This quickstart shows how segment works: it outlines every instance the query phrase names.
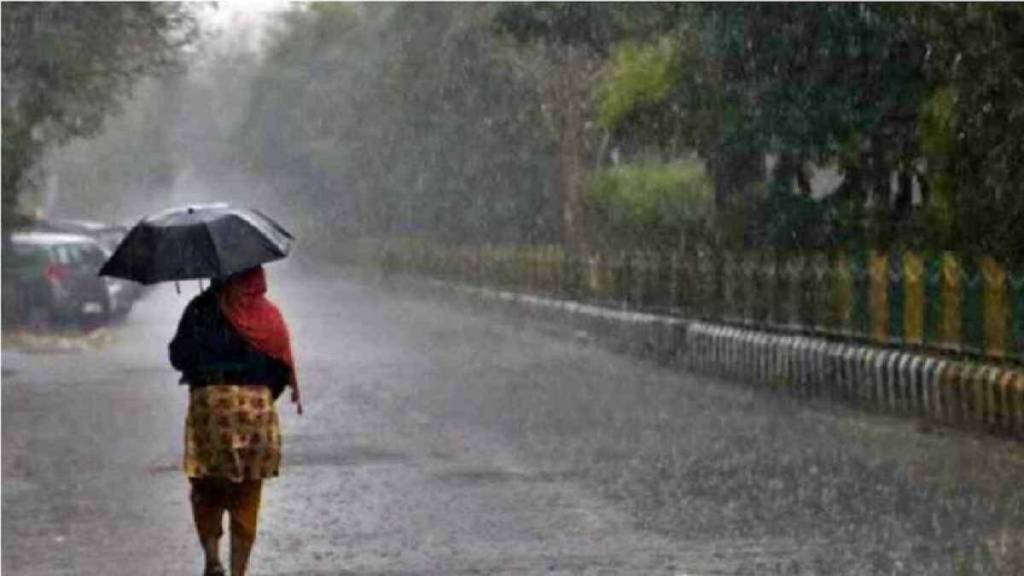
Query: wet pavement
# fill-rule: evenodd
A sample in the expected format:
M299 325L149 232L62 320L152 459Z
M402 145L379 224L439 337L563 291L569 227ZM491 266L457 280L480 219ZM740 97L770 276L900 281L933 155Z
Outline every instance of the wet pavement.
M269 267L271 295L281 306L292 329L307 411L301 418L283 398L278 405L285 437L283 476L268 482L251 570L252 574L926 574L1024 574L1024 451L1014 442L939 430L922 430L914 423L855 414L835 407L802 404L768 391L697 377L606 352L560 330L474 312L349 280L332 268L307 273L288 263ZM3 571L8 574L200 574L201 559L189 517L186 482L179 469L186 396L166 362L166 345L194 286L186 285L179 297L170 285L155 289L101 345L49 353L5 348L3 359Z

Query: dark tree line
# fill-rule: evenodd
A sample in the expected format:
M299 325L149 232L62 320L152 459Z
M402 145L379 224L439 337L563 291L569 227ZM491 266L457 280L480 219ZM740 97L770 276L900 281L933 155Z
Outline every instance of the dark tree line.
M905 246L930 250L982 251L1018 262L1024 253L1024 9L1018 4L489 4L313 4L280 14L263 56L223 64L226 73L242 65L246 80L231 87L249 93L221 130L223 151L201 155L267 183L307 218L320 237L411 236L451 242L558 242L575 251L619 244L669 248L686 229L734 246L802 249ZM5 3L4 107L5 203L7 198L8 135L29 134L20 112L8 119L7 10ZM181 32L164 36L156 45L172 49ZM826 171L834 175L826 190L815 178Z
M668 42L672 49L664 56L677 73L668 78L659 98L634 101L607 122L616 135L664 149L669 141L692 145L707 162L715 184L718 216L732 242L799 246L902 245L927 249L980 250L1018 261L1024 251L1024 183L1021 179L1024 119L1024 9L1014 4L924 4L890 5L857 3L664 6L659 24L637 36L637 43ZM839 185L828 198L811 201L810 172L814 166L833 166L842 177ZM768 155L776 160L770 169L758 160Z

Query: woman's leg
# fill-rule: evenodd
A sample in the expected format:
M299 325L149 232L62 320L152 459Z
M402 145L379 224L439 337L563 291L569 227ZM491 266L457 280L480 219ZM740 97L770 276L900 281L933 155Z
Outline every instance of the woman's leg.
M229 511L230 517L231 545L231 576L244 576L255 537L261 497L262 479L254 479L241 482L233 485L234 493Z
M219 555L219 540L223 533L222 523L223 515L227 507L223 488L218 480L209 478L191 479L191 500L194 520L198 535L205 557L205 564L207 571L222 567Z

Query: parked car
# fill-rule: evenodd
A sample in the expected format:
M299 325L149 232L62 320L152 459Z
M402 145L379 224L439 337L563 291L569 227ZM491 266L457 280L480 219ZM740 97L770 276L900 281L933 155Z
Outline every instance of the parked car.
M52 232L82 235L95 239L101 245L109 257L129 231L128 227L122 225L104 222L78 219L57 219L49 218L37 220L33 226L33 230L41 232ZM128 302L127 306L120 306L115 310L115 314L127 314L132 302L136 300L142 296L143 288L140 284L120 279L113 279L109 281L117 284L116 289L123 300Z
M39 221L36 227L37 229L44 228L48 231L85 235L95 239L109 252L113 252L129 230L126 226L116 224L86 220L64 219L49 219Z
M15 233L11 237L13 268L15 274L13 293L4 295L15 297L20 323L32 325L72 324L87 325L98 323L127 312L131 305L131 299L126 297L119 281L113 282L97 275L108 254L97 240L84 235L46 232Z

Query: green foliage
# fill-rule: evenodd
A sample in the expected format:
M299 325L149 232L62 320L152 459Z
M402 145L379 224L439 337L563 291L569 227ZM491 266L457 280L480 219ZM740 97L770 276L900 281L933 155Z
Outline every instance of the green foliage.
M729 244L786 248L812 245L907 244L931 249L982 250L1012 261L1024 255L1024 24L1024 6L1017 4L477 4L468 6L312 3L281 15L264 60L239 63L255 73L252 85L234 83L230 89L253 94L238 116L217 113L219 131L232 132L237 149L226 157L208 152L209 162L237 164L292 195L296 205L318 212L324 230L341 236L402 234L454 241L551 241L578 215L559 205L560 193L576 203L593 169L586 217L590 237L602 240L601 225L628 243L662 242L688 216L653 190L672 190L680 164L647 162L652 147L664 162L696 151L713 188L714 232ZM68 138L92 134L138 75L167 65L189 33L179 9L166 5L4 4L4 208L43 149ZM843 179L837 191L823 200L809 187L813 166L835 166ZM168 173L173 162L138 163L139 172ZM633 167L599 171L613 153ZM161 34L130 32L144 20ZM205 100L194 94L177 104L187 108ZM765 157L778 159L768 171Z
M654 145L668 152L690 147L704 157L715 183L718 214L725 228L736 228L748 244L766 236L785 245L789 219L800 212L809 230L831 225L831 233L852 242L915 243L922 236L936 248L963 249L976 246L1010 260L1024 253L1024 137L1024 48L1024 7L1011 4L876 5L872 4L696 5L666 12L661 26L645 25L649 36L671 38L674 51L653 62L660 40L612 49L613 63L600 119L620 142L633 143L636 149ZM792 186L806 197L810 192L806 170L812 165L836 165L844 180L826 209L779 192ZM756 168L766 153L781 158L770 175ZM674 75L661 75L660 62L673 61ZM915 193L925 206L914 207Z
M3 14L3 87L3 207L5 222L18 211L18 197L30 183L28 176L43 152L70 139L94 135L140 77L177 66L182 51L195 39L197 30L194 17L189 6L175 3L3 3Z
M824 203L806 196L779 189L773 189L768 193L763 209L766 214L770 215L765 226L767 239L771 246L781 250L805 250L816 249L828 246L828 232L826 216L826 207Z
M926 50L917 31L907 23L905 13L882 6L829 4L779 5L709 6L703 20L706 56L717 60L723 72L721 99L725 108L719 134L709 155L719 155L727 164L746 153L773 154L781 159L767 179L787 184L794 180L803 195L811 194L805 173L809 164L836 164L845 177L839 201L865 206L873 199L876 206L891 206L891 210L879 210L874 220L885 228L877 238L887 238L906 218L911 191L907 186L892 187L894 172L910 174L918 153L915 139L918 103L926 88L922 65ZM775 193L763 200L740 191L739 201L746 202L752 214L763 213L769 229L773 226L774 210L797 203ZM847 221L854 228L862 228L867 222ZM791 214L778 215L785 221Z
M650 161L610 168L598 173L584 201L592 245L606 249L640 248L669 249L677 246L684 232L699 230L710 220L713 211L712 200L712 185L702 162L694 159L667 163Z
M607 128L612 128L620 124L630 111L640 106L663 103L673 86L678 83L679 66L674 57L678 49L670 39L664 38L656 44L641 45L633 42L628 42L617 45L613 50L609 65L610 69L609 78L604 84L598 120Z
M960 250L980 250L1017 263L1024 261L1024 148L1024 9L1021 4L994 3L990 4L943 4L920 7L911 12L918 27L922 29L932 51L927 70L934 90L924 102L921 140L934 200L950 211L946 227L940 229L948 246Z

